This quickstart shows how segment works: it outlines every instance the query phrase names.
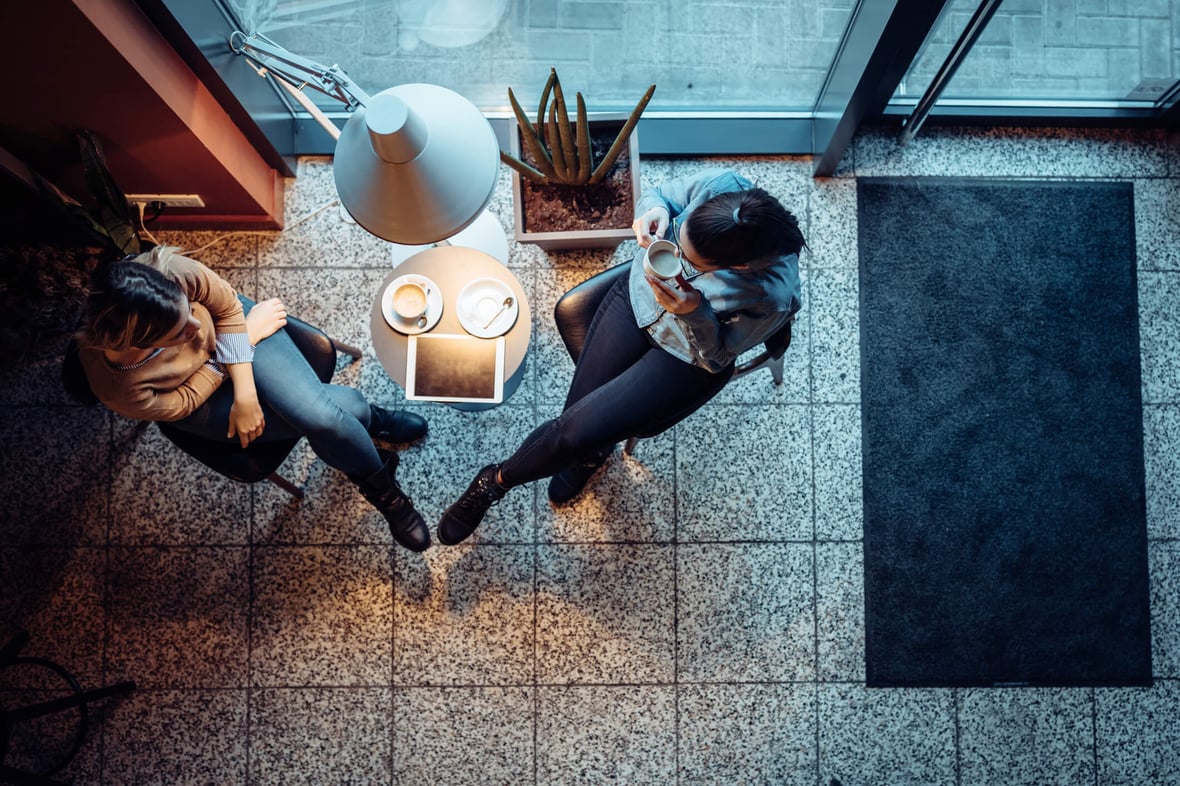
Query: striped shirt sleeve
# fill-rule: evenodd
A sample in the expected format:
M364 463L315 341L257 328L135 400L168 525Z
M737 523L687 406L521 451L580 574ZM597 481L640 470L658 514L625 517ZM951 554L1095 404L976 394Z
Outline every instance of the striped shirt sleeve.
M254 347L250 344L247 333L223 333L219 332L216 336L216 342L215 357L216 361L222 364L247 363L253 361Z

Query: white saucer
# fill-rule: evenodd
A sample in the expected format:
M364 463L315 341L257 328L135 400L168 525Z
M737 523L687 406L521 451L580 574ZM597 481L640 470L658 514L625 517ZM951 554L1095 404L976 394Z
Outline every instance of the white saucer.
M427 277L415 274L406 274L391 281L382 294L381 303L382 314L387 322L394 330L407 335L415 335L431 330L440 320L443 310L443 295L437 284ZM406 283L416 283L427 289L427 300L426 323L421 327L415 322L410 322L397 315L392 306L392 295L397 288Z
M519 314L519 300L506 282L493 278L481 278L471 282L462 289L457 299L457 316L462 327L471 335L482 338L492 338L502 335L512 328ZM497 315L506 297L513 297L513 304Z

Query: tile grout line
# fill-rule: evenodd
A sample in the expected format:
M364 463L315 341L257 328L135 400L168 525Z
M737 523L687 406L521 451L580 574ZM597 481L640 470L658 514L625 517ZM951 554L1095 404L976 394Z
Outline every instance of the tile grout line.
M680 548L679 530L680 526L679 503L679 475L677 467L678 428L672 427L672 482L673 526L671 546L672 550L672 564L673 658L672 671L674 726L673 751L674 782L680 785L681 717L681 698L679 638L680 626L679 586Z
M1089 690L1091 717L1091 731L1092 757L1094 770L1093 781L1095 786L1101 786L1099 767L1098 744L1097 709L1097 689L1092 687Z

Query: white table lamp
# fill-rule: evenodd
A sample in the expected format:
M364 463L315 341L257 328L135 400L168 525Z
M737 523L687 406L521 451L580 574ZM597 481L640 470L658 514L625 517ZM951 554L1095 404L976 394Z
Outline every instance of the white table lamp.
M331 134L337 138L334 162L335 183L342 205L358 224L371 233L396 244L415 245L443 242L480 218L496 187L499 165L499 146L490 124L477 107L456 92L431 84L407 84L389 88L371 97L357 87L338 66L326 67L291 53L261 35L236 32L229 38L232 50L256 62L259 73L271 73L330 133L336 128L300 90L307 85L346 104L354 112L342 131Z

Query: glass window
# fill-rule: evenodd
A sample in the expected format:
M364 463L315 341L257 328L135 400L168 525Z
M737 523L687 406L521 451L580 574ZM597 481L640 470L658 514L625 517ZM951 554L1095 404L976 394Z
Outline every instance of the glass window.
M658 86L650 109L718 111L809 111L814 104L849 17L854 0L684 0L288 0L227 0L246 32L260 32L291 51L327 65L339 64L361 88L372 94L395 84L426 81L456 90L486 111L507 109L507 87L511 86L526 109L535 104L550 67L555 66L566 90L583 92L591 111L628 110L651 82ZM332 100L314 96L327 107Z
M1176 65L1180 38L1180 4L1171 0L1004 0L944 91L940 101L968 100L1095 101L1154 104L1177 79ZM926 89L978 5L978 0L951 0L893 98L916 100Z

